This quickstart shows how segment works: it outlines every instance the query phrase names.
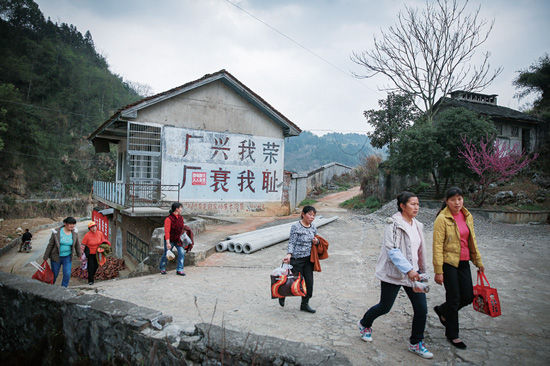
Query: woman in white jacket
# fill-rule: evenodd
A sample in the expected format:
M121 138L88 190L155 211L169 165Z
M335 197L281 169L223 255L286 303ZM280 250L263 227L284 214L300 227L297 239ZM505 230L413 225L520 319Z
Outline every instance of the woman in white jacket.
M381 282L381 294L379 303L371 307L358 323L361 339L365 341L372 341L372 323L380 316L390 312L401 285L410 299L414 312L411 334L408 347L410 351L424 358L432 358L433 354L427 350L423 342L427 313L426 293L414 286L414 281L420 281L420 273L426 272L425 242L423 234L423 225L415 219L419 210L419 201L415 194L410 192L401 192L397 197L397 205L398 211L389 219L385 229L382 249L376 267L376 276Z

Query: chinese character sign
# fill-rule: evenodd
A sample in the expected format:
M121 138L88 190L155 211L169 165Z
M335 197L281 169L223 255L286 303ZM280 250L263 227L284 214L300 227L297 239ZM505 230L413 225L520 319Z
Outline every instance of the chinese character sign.
M180 188L180 200L185 201L226 201L230 202L281 201L282 193L284 155L284 139L274 138L180 128L174 127L165 127L163 133L162 180L163 184L178 184Z
M96 224L98 228L98 230L103 232L108 239L109 237L109 222L107 217L95 210L93 210L92 213L92 219Z

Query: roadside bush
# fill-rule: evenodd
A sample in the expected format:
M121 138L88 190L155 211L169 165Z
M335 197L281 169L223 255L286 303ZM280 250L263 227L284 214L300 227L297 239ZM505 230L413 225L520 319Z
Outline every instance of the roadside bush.
M378 155L370 155L364 159L361 169L359 170L360 178L360 188L362 192L364 198L374 195L378 192L378 168L382 160L382 158Z
M354 210L365 210L369 211L369 213L374 211L380 208L381 206L380 202L376 196L370 196L364 199L363 195L359 195L352 198L341 203L340 206L341 207Z
M301 206L312 205L317 202L316 200L309 198L307 198L303 200L299 203L298 207L299 206Z

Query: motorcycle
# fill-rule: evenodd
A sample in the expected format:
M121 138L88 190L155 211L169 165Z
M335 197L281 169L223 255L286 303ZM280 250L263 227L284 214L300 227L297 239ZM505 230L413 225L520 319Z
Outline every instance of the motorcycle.
M31 240L28 240L23 243L23 244L20 251L29 253L32 249Z

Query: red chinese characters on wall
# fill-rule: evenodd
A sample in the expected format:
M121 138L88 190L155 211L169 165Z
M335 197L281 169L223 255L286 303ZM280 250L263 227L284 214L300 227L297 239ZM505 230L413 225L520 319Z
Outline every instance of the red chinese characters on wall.
M98 230L99 230L104 233L104 234L108 239L109 237L109 221L107 217L99 212L93 209L92 214L92 220L96 223Z
M279 201L282 190L282 179L284 168L284 138L249 135L171 127L166 129L166 134L173 137L167 141L182 145L175 147L167 146L163 154L163 181L171 182L176 178L184 197L201 200L253 201L258 200ZM164 161L169 162L165 166Z

